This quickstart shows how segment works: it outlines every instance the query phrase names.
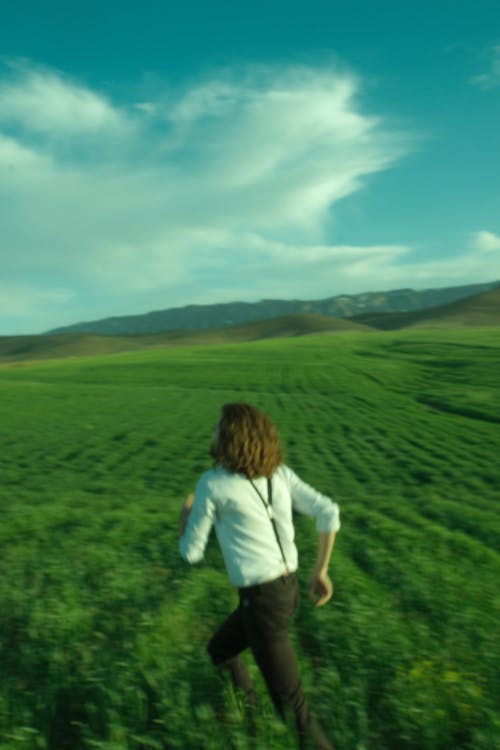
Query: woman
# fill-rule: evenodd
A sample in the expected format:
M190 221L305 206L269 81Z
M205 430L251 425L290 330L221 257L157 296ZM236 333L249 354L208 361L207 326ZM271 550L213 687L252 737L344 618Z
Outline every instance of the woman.
M231 583L239 590L239 605L220 627L208 643L208 651L214 664L228 669L236 687L244 691L250 704L256 701L253 685L240 654L249 647L265 680L276 710L284 720L288 707L294 712L300 747L305 747L306 737L311 737L317 750L332 750L332 746L310 714L301 686L295 654L288 633L291 618L298 605L298 588L296 576L298 557L294 541L292 510L315 517L318 534L317 558L309 583L309 594L318 606L323 606L331 597L334 590L327 570L339 524L339 506L303 482L283 462L280 440L274 423L259 409L242 402L224 405L212 439L210 453L214 460L214 468L203 474L197 485L195 494L188 497L181 512L180 554L191 564L202 559L212 526L216 532Z

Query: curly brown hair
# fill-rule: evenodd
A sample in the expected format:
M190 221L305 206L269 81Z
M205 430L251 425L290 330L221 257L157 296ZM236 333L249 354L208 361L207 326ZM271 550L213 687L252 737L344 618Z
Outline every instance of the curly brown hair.
M257 408L245 403L230 403L223 405L217 431L211 446L210 453L216 464L220 464L229 471L244 474L250 479L262 476L271 477L275 470L283 461L283 455L280 440L276 426L266 414Z

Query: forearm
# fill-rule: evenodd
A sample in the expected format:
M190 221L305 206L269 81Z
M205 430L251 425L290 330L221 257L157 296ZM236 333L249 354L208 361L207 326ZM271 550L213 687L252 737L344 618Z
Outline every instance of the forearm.
M195 499L195 495L190 494L186 499L181 510L179 529L179 548L181 556L188 562L193 564L199 561L203 558L206 546L214 518L215 511L214 507L209 498L200 495Z
M182 507L181 512L179 518L179 536L182 537L185 531L193 503L194 499L194 493L191 493L186 499Z
M314 573L327 573L329 564L333 550L336 534L336 532L333 531L329 532L318 532L318 541L317 556L314 568Z
M309 593L311 600L315 602L316 606L323 606L331 597L333 593L333 584L328 574L328 567L333 549L335 538L335 531L329 532L318 532L318 544L317 557L313 571L309 581Z

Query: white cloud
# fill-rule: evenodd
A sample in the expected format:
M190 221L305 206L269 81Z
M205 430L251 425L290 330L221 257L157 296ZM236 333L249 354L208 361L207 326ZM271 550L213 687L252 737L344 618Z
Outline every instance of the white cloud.
M51 160L42 154L31 148L26 146L12 138L1 134L0 131L0 185L12 187L13 181L20 177L25 180L38 174L48 172L51 165Z
M223 198L226 215L229 219L235 206L238 224L242 209L252 212L252 226L315 226L330 204L358 189L366 177L396 162L408 146L401 134L387 132L380 120L357 112L356 103L359 83L351 76L300 69L276 72L271 79L269 72L263 79L247 80L245 87L221 82L213 82L189 91L168 113L170 119L194 148L197 165L197 180L209 180L208 188L216 188L217 198Z
M45 272L104 287L116 279L110 294L146 287L167 289L196 274L199 262L213 248L212 263L222 247L237 261L247 252L245 237L252 233L286 242L304 237L322 238L323 220L332 203L357 190L369 175L396 162L407 147L403 138L379 121L360 112L356 102L359 84L351 75L305 69L248 71L242 84L222 77L178 94L176 99L162 97L131 105L128 113L79 83L70 81L55 73L25 66L0 83L0 190L11 191L10 210L0 208L3 235L2 264L5 273ZM116 126L132 122L126 137L103 142ZM220 237L230 237L230 246L220 242ZM17 178L13 197L13 169Z
M500 250L500 236L485 230L481 230L471 234L471 247L480 252L488 253Z
M282 297L317 298L339 293L398 286L461 283L480 276L491 277L492 255L474 249L457 260L418 263L409 247L403 245L341 246L327 240L325 226L337 201L358 191L370 176L397 163L412 146L412 136L399 133L384 119L363 113L357 102L362 83L350 74L311 69L264 69L248 71L240 81L224 76L168 97L162 94L120 108L104 96L53 72L26 66L0 83L0 198L0 226L4 332L14 332L10 326L46 329L78 320L151 310L190 303Z
M56 308L60 311L74 296L74 292L69 289L55 287L39 288L35 285L18 283L16 284L0 282L0 317L18 318L24 320L28 316L36 315L40 309ZM34 330L38 329L37 325Z
M470 78L470 83L484 90L490 90L500 86L500 45L493 45L488 51L488 69L483 73Z
M117 130L127 126L126 118L101 95L95 93L85 86L71 82L64 77L48 70L31 68L21 64L14 64L14 73L0 81L0 123L16 126L34 132L70 135L81 133L96 133L106 129Z
M364 278L371 280L370 286L371 290L409 287L417 289L467 285L475 283L488 282L499 278L498 260L489 255L475 251L464 250L456 255L432 260L420 260L415 252L410 251L401 263L398 257L379 258L365 267L366 274Z
M142 112L151 115L155 115L158 111L158 106L153 102L142 101L144 102L136 102L133 106L138 110Z

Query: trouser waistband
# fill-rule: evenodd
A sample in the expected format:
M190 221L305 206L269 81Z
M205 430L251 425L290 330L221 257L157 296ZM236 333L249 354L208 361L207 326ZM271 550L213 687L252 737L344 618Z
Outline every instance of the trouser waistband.
M238 590L240 594L248 594L259 591L264 590L265 588L274 586L280 583L284 585L296 579L295 571L286 573L276 578L269 581L264 582L245 587L239 587Z

